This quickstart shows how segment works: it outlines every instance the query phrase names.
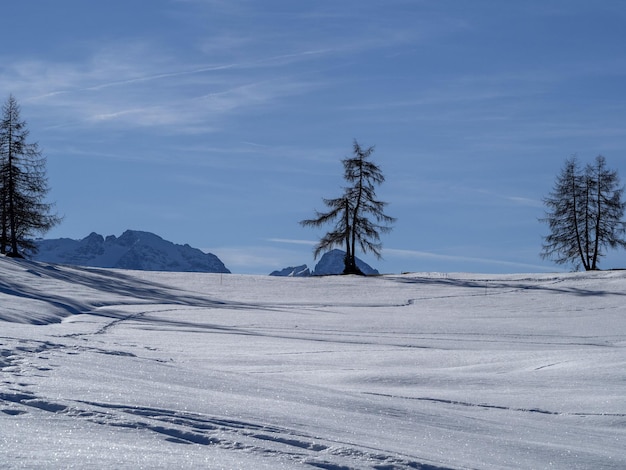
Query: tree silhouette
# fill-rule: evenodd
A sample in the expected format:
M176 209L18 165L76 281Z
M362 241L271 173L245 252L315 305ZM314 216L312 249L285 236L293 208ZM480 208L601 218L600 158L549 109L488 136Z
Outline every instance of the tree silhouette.
M558 264L573 264L576 269L581 266L586 270L596 270L606 248L626 247L626 225L622 220L626 207L626 203L622 202L623 188L620 183L617 171L608 169L606 165L606 159L601 155L595 158L594 164L588 164L582 171L575 156L569 158L557 178L553 190L544 201L546 208L546 217L539 220L547 223L550 229L549 235L545 236L541 256L552 259Z
M30 135L25 123L20 117L20 108L15 98L11 94L2 108L2 119L0 123L0 252L16 257L21 256L20 250L32 251L36 248L31 237L36 233L43 234L60 222L60 217L50 213L53 205L45 202L45 197L49 191L45 169L46 161L39 149L37 143L29 143L26 138Z
M387 203L376 199L375 187L383 183L385 179L379 166L369 160L374 150L374 146L364 149L354 140L352 156L342 160L344 171L344 178L349 185L344 188L343 196L332 199L323 199L324 204L330 209L326 212L315 211L315 218L299 222L304 226L318 227L334 222L334 228L323 236L315 247L314 254L315 259L323 252L344 244L346 253L344 274L363 274L356 264L356 249L357 245L364 253L372 252L377 258L381 257L382 244L380 240L380 234L389 232L395 219L383 213Z

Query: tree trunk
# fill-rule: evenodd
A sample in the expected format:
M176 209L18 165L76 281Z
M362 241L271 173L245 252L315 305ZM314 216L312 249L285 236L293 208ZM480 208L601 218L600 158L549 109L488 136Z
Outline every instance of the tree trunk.
M2 194L2 204L0 216L2 217L1 224L2 224L0 236L0 254L6 254L6 248L8 240L7 224L6 215L6 211L7 211L5 194ZM3 193L5 192L5 188L3 188Z
M344 258L344 269L343 274L347 275L352 274L363 275L362 271L358 268L356 264L355 249L355 244L354 227L350 223L350 213L346 208L346 254Z
M597 192L596 196L597 198L596 213L595 235L594 254L592 263L591 270L597 270L597 263L599 247L600 229L601 225L602 213L601 186L600 175L600 171L598 168L598 174L596 183L597 187Z
M17 257L18 253L17 229L16 222L15 191L13 152L13 137L11 128L9 129L8 144L8 157L7 161L8 181L8 191L7 195L8 199L8 213L10 238L11 250L10 254Z
M577 187L576 186L576 176L572 174L572 184L573 206L574 224L578 249L584 268L588 271L588 263L582 249L580 233L578 225L579 225L578 220L577 212L579 203L576 196Z
M583 264L586 271L590 270L589 269L589 242L590 238L589 227L589 182L587 181L585 182L584 215L584 252L583 250L584 255Z
M351 264L351 235L352 231L350 223L350 216L349 205L346 198L345 219L345 225L346 229L345 236L346 250L344 258L344 269L343 274L350 274Z
M363 171L362 167L363 163L361 157L361 166L359 174L358 193L352 216L351 233L351 251L347 256L348 260L343 274L352 274L363 275L363 272L356 266L356 222L359 215L363 190Z

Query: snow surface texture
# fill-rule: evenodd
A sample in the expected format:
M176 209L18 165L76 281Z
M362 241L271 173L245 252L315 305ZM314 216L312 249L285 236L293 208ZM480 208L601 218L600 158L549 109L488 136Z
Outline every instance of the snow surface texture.
M626 271L543 275L414 274L371 277L348 276L304 278L111 270L66 267L0 257L0 459L2 468L164 468L481 469L626 469L626 307Z
M34 256L35 260L46 262L83 266L159 271L230 273L218 257L187 245L180 245L167 241L152 233L143 231L127 230L118 238L113 235L105 237L94 232L80 241L66 238L45 240L38 241L38 253Z
M306 264L295 267L290 267L270 273L270 276L301 277L331 275L342 274L345 268L345 251L335 249L325 253L315 267L312 274ZM367 275L378 275L379 272L357 257L356 264L363 273Z

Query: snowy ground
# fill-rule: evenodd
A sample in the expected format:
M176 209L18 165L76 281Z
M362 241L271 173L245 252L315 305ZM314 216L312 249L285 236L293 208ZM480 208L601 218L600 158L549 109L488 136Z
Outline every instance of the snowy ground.
M621 469L626 468L626 272L532 275L415 274L374 277L285 278L211 274L155 273L72 268L0 258L0 467L5 468L262 468L481 469Z

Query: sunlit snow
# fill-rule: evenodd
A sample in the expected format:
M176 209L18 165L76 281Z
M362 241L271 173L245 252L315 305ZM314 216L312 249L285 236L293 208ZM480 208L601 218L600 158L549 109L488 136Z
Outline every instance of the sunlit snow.
M0 468L162 468L483 469L624 469L626 461L626 272L519 275L491 275L423 273L369 277L342 276L311 278L127 271L66 267L0 257Z

